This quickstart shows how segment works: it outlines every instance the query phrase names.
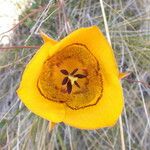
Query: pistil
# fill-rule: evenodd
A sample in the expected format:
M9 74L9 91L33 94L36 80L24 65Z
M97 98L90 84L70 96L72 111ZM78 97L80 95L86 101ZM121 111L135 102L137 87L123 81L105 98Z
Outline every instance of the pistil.
M78 77L76 77L69 75L68 77L70 80L73 87L74 83L78 80Z

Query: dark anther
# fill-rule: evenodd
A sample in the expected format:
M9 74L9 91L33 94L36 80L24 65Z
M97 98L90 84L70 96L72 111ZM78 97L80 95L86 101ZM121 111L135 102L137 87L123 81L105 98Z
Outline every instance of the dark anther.
M77 74L75 75L74 76L74 77L83 78L87 77L87 75Z
M77 87L80 88L80 86L76 81L74 82Z
M71 81L68 81L67 86L67 90L68 94L70 94L72 90L72 86Z
M60 70L61 73L67 76L65 77L64 78L62 82L62 85L66 85L67 87L67 93L69 94L72 92L72 88L73 84L75 84L79 89L80 87L80 86L77 81L73 81L75 82L72 84L71 82L71 78L69 78L69 76L74 78L74 77L82 79L80 78L84 78L88 76L87 75L79 74L75 74L78 70L78 68L74 69L70 74L67 70L64 69Z
M65 77L62 82L62 85L65 85L68 81L68 77Z
M68 75L69 74L67 70L63 69L59 71L61 72L61 73L65 75Z
M74 75L78 70L78 68L74 69L70 74L70 75Z

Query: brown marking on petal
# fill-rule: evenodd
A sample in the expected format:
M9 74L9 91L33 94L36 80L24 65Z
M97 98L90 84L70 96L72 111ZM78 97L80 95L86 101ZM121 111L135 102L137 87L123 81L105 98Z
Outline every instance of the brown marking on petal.
M62 85L65 85L68 81L68 77L65 77L62 82Z
M83 69L81 70L85 73L84 74L88 75L88 73L87 69Z
M75 75L74 76L74 77L83 78L87 77L87 75L77 74Z
M50 97L45 96L41 90L38 84L39 80L37 83L38 92L39 91L42 96L48 100L59 103L61 102L62 103L67 103L64 101L62 102L62 100L49 98Z
M90 51L87 47L86 45L79 43L74 43L70 45L61 50L62 54L60 52L55 54L53 57L48 58L45 62L43 66L43 70L41 73L37 83L37 87L42 96L46 99L51 101L65 104L71 109L73 110L77 110L82 109L96 105L101 99L103 95L103 84L101 70L99 62L97 59ZM62 58L66 61L66 59L74 57L74 56L78 56L80 58L79 60L77 59L83 66L78 65L81 67L80 69L85 76L85 77L89 76L88 77L85 81L82 81L84 84L80 90L76 90L71 94L65 94L68 93L67 88L63 86L62 87L60 83L63 81L59 81L60 87L57 83L58 89L55 88L55 83L53 86L53 80L49 80L49 76L54 76L52 77L56 76L52 74L56 73L51 69L49 71L48 68L53 68L51 67L56 66L57 70L63 74L65 74L60 71L59 66L60 68L63 63ZM86 93L87 88L91 89L88 86L89 82L93 77L92 75L94 74L90 74L89 71L90 68L87 69L88 65L86 66L84 66L84 58L82 61L82 57L87 55L82 55L85 53L84 47L87 51L87 52L91 53L91 55L89 58L91 57L93 60L95 57L96 62L97 63L93 62L94 65L92 66L91 64L91 67L94 67L95 72L93 71L95 74L95 78L94 76L95 80L97 75L98 77L102 78L99 80L99 98L97 95L97 99L94 100L94 104L93 102L89 104L90 101L84 101L83 105L79 105L73 102L74 103L69 103L75 99L70 99L74 97L74 96L78 96L78 93L82 93L81 95L85 95L83 94ZM55 93L52 95L51 92L53 89L50 89L51 91L47 91L48 87L54 87L54 89ZM82 53L82 47L84 52L81 56L81 59L80 56L80 50ZM57 92L58 93L61 94L62 91L62 96L58 96ZM69 63L68 68L72 69L71 68L70 65ZM45 69L46 71L46 77L42 77L45 76ZM67 76L71 75L68 72ZM74 51L77 51L77 53L74 53ZM71 87L71 93L72 91L72 85ZM63 66L62 68L64 68L64 65ZM75 77L74 75L71 76ZM66 68L67 66L67 65L65 66ZM55 97L52 97L54 96L55 94ZM65 54L67 55L62 55ZM67 98L68 95L68 100ZM93 55L93 59L92 57ZM80 94L79 97L80 98ZM64 99L63 97L64 95Z
M65 94L67 93L67 92L66 88L61 88L61 92Z
M61 63L56 63L56 66L59 67L60 67Z
M81 107L73 107L69 105L68 103L65 103L69 108L73 110L85 109L84 108L91 107L91 106L94 106L97 105L97 104L101 99L103 95L103 92L104 92L104 88L103 88L103 79L102 79L102 75L100 80L101 80L102 85L101 85L101 90L99 94L99 97L97 99L95 103L92 104L86 105L85 106L81 106ZM101 74L100 74L101 75Z
M72 85L70 79L69 82L67 84L67 90L68 94L70 94L72 90Z
M82 68L83 71L87 72L87 68Z
M80 87L80 86L77 82L76 80L74 83L79 89Z
M78 68L74 69L70 74L70 75L74 75L78 70Z
M61 72L61 73L65 75L68 75L69 74L67 70L63 69L59 71Z

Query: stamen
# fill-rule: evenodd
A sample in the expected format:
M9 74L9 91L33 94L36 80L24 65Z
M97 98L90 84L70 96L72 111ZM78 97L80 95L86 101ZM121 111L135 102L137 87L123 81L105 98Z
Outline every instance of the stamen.
M80 87L80 86L77 82L76 80L74 83L79 89Z
M78 70L78 68L77 68L75 69L70 73L66 70L64 69L60 70L61 73L65 75L66 75L68 76L64 78L62 82L62 85L68 84L66 85L67 87L67 92L69 95L72 91L72 86L75 84L79 89L80 87L80 86L77 81L79 77L80 79L83 78L87 77L87 75L79 74L75 74Z
M67 70L63 69L59 71L61 72L61 73L65 75L68 75L69 74Z
M68 94L70 94L72 90L72 85L70 79L67 84L67 90Z
M62 82L62 85L65 85L68 81L68 77L65 77Z
M74 69L70 74L70 75L74 75L78 70L78 68Z
M77 74L75 75L74 76L74 77L83 78L87 77L87 75Z

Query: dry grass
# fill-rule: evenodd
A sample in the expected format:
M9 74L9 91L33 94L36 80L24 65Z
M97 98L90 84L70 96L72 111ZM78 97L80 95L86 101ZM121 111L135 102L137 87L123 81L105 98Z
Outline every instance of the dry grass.
M53 1L40 0L35 3L33 7L25 12L24 16L31 12L35 8L40 6L46 6L42 13L38 13L24 21L15 31L14 40L12 40L12 45L41 45L42 43L37 34L40 29L58 40L62 38L73 29L85 26L96 25L100 27L104 34L110 35L110 40L116 56L120 70L125 71L131 71L132 73L128 79L122 81L125 99L125 107L122 116L122 122L124 137L121 141L119 122L112 128L108 128L91 131L81 130L69 127L63 124L59 124L50 135L48 132L48 121L44 120L30 112L19 100L15 92L19 84L21 74L26 64L37 50L33 49L20 49L0 50L0 149L7 150L31 149L36 150L51 150L55 149L60 150L95 150L104 149L124 150L120 141L124 142L126 150L148 150L150 146L150 93L150 58L150 4L149 0L105 0L103 3L106 16L101 11L102 6L99 0L82 0L78 1L74 0L60 0L60 3ZM105 17L108 28L104 22ZM134 82L130 80L142 81L140 82Z

